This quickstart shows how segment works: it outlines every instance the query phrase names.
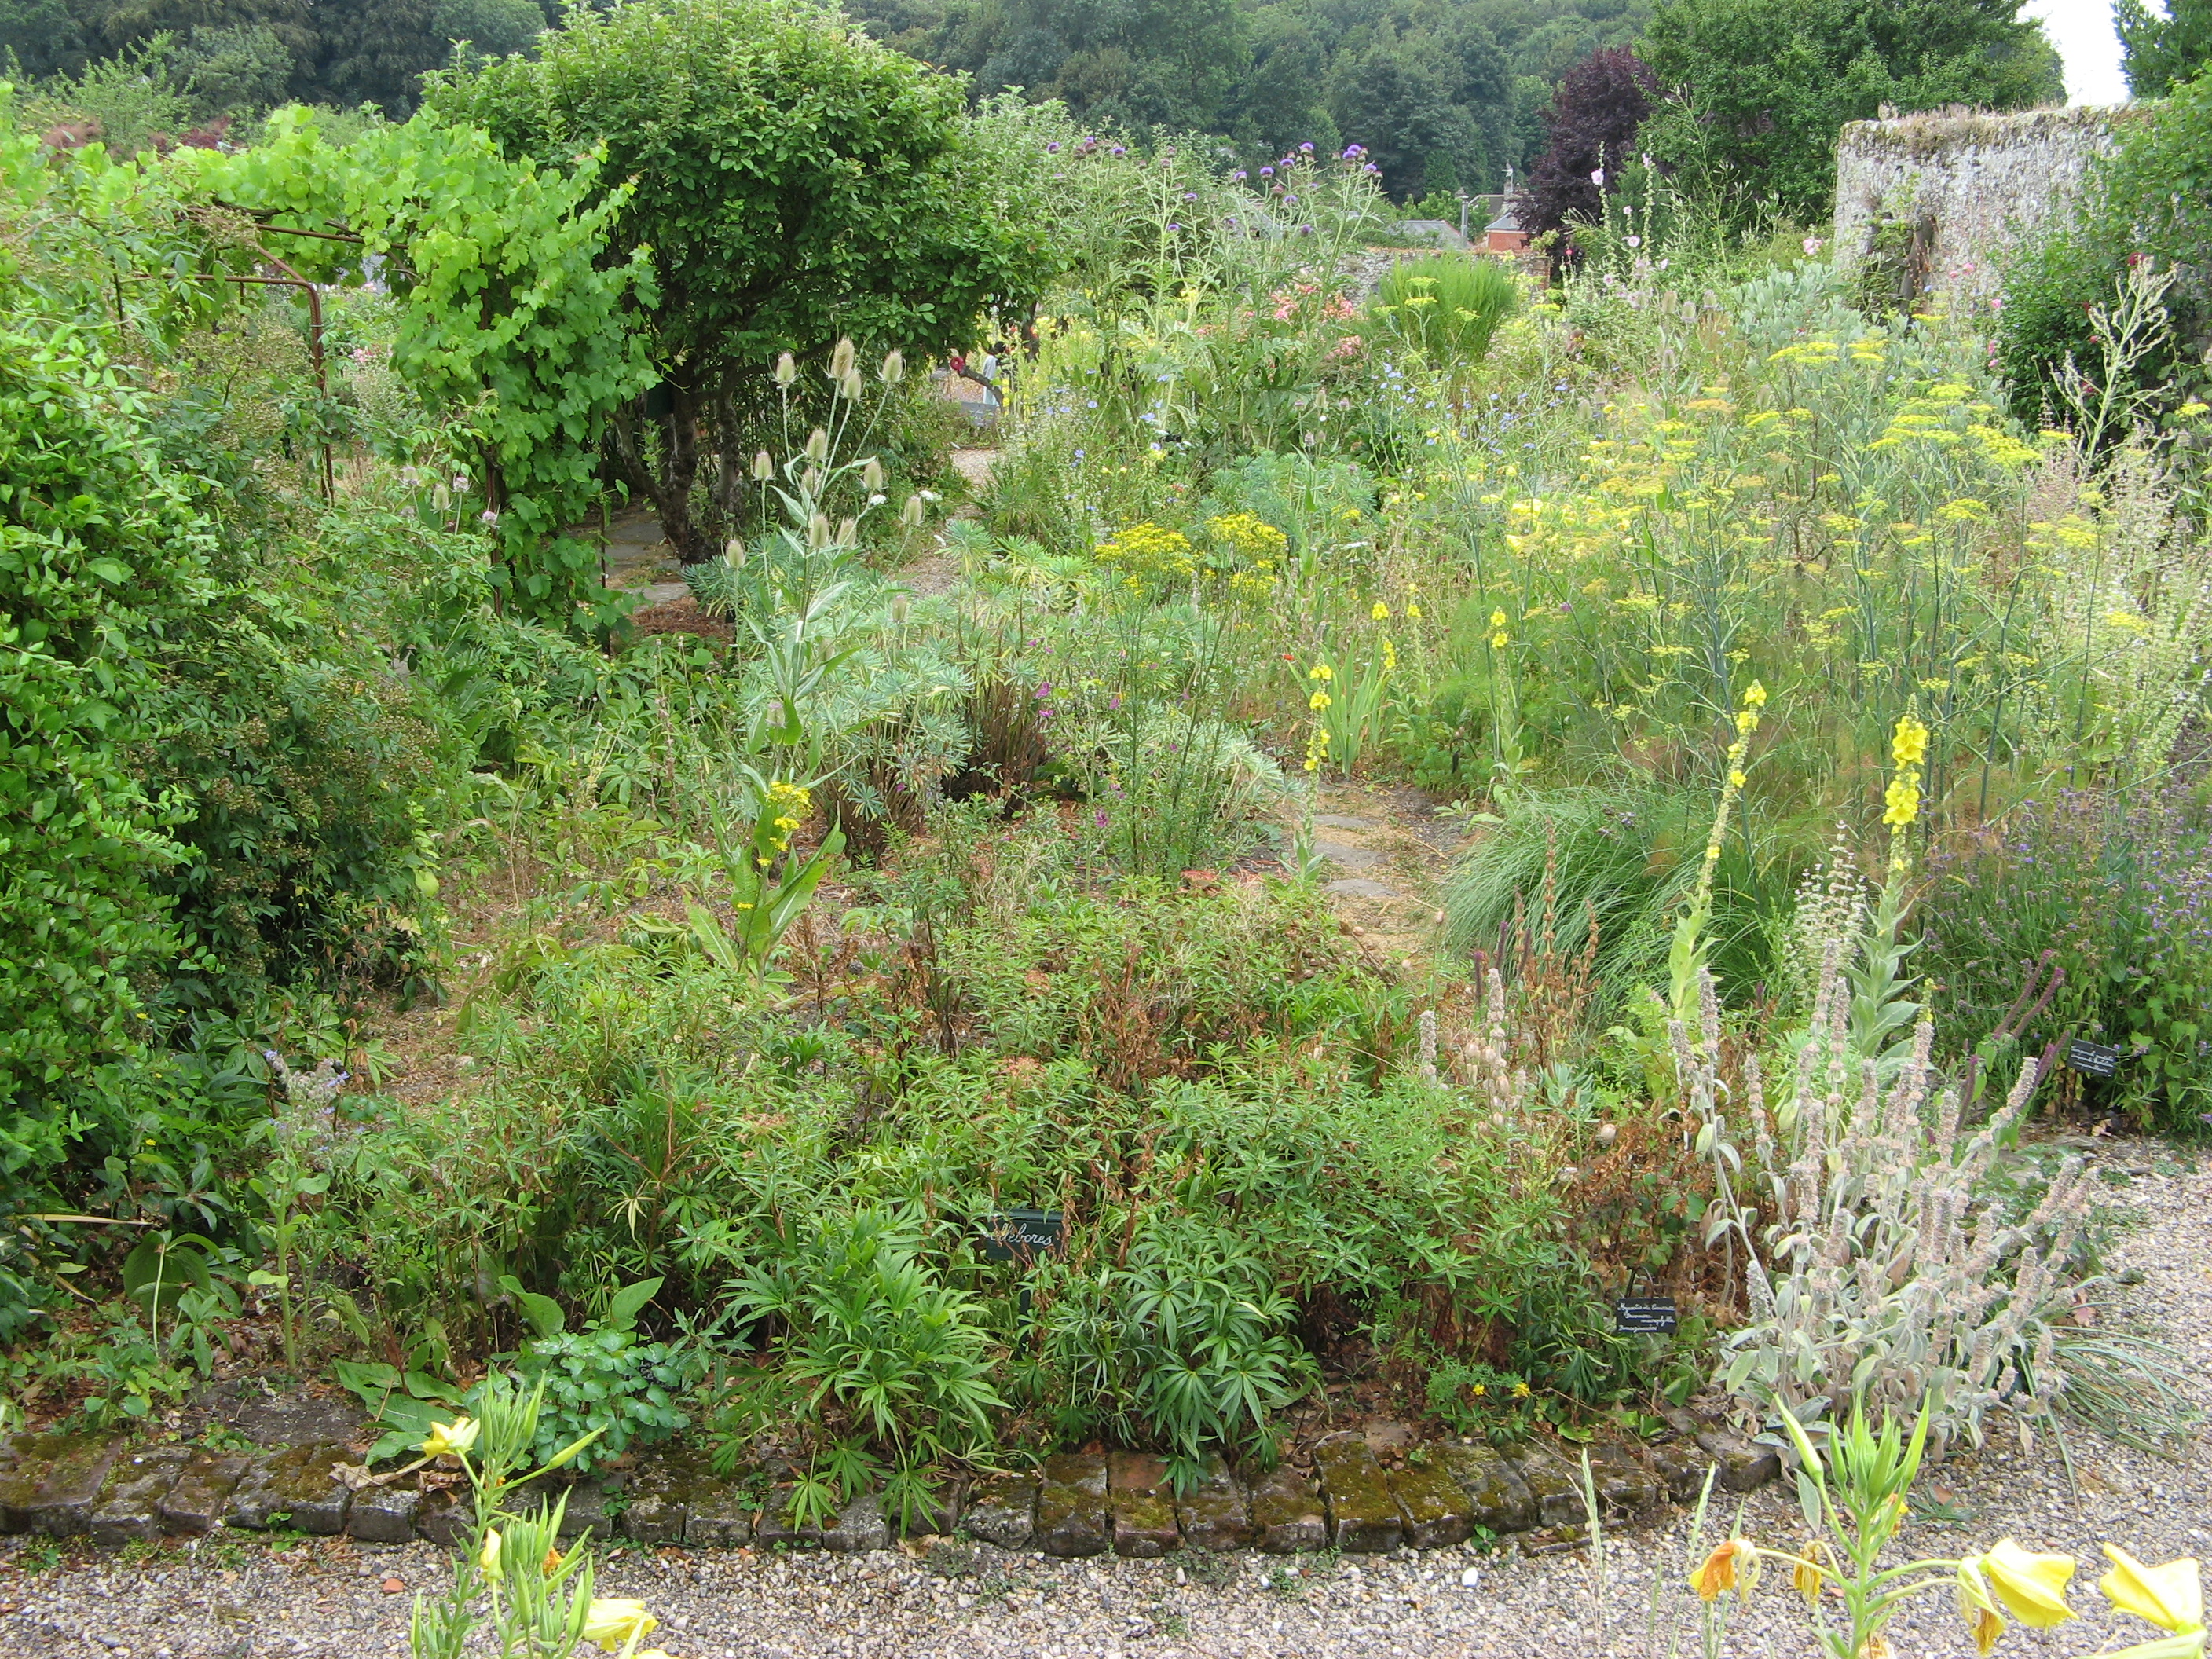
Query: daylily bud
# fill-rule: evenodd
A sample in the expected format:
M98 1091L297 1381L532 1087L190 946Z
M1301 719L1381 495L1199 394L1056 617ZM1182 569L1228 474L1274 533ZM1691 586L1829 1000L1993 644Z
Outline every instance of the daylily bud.
M902 354L896 348L885 354L879 372L880 378L885 385L897 385L902 380L905 367Z
M500 1576L502 1540L500 1532L495 1528L487 1528L479 1551L478 1564L486 1576L495 1579Z
M817 427L811 430L805 446L805 453L807 459L818 464L826 460L829 451L829 438L823 428Z
M863 479L866 488L872 491L882 489L885 477L885 473L878 457L870 456L863 467Z
M774 465L768 450L763 449L757 453L752 464L752 476L756 481L766 483L774 476Z
M853 372L855 358L855 349L849 337L841 337L834 350L829 371L830 377L835 381L842 381Z
M780 356L775 373L775 380L779 387L787 389L796 381L798 371L793 355L786 351Z

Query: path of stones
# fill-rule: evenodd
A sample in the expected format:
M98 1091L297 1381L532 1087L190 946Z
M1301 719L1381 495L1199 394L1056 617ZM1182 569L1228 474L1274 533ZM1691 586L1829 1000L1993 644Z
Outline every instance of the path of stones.
M1695 1604L1682 1587L1693 1496L1711 1469L1716 1487L1705 1541L1741 1511L1748 1533L1782 1544L1804 1533L1767 1453L1687 1415L1655 1443L1589 1449L1608 1521L1600 1550L1579 1534L1578 1474L1552 1451L1441 1443L1408 1458L1402 1426L1376 1422L1328 1437L1312 1464L1243 1482L1221 1466L1179 1500L1151 1456L1063 1454L1038 1472L979 1484L931 1524L951 1534L896 1538L864 1502L822 1534L796 1533L779 1518L780 1502L670 1458L572 1492L568 1514L602 1540L601 1593L641 1595L665 1621L653 1639L681 1659L769 1656L1537 1656L1698 1652ZM26 1435L0 1451L0 1656L191 1659L401 1656L413 1593L437 1588L461 1516L447 1492L343 1485L344 1413L258 1406L231 1418L270 1451L225 1454ZM2075 1429L2071 1482L2055 1443L1993 1445L1956 1455L1923 1480L1907 1544L1918 1556L1960 1554L2007 1535L2092 1561L2106 1538L2152 1561L2203 1552L2212 1469L2201 1443L2156 1454ZM2122 1314L2180 1349L2191 1397L2212 1404L2212 1176L2166 1146L2104 1139L2081 1145L2113 1189L2114 1266L2141 1278ZM1430 878L1454 843L1408 799L1346 793L1323 800L1315 845L1339 872L1327 888L1382 961L1417 954L1429 938ZM1726 1651L1779 1656L1814 1652L1797 1598L1777 1584L1733 1617ZM2094 1628L2008 1638L2030 1652L2082 1655L2142 1639L2084 1585L2074 1599ZM1967 1650L1947 1598L1931 1596L1892 1632L1898 1659Z

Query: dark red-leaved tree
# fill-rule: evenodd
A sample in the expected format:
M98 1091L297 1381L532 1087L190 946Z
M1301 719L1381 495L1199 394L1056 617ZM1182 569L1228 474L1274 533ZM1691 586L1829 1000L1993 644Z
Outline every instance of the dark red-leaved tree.
M1601 169L1612 188L1630 155L1635 135L1662 92L1658 76L1628 47L1600 49L1570 70L1559 84L1544 117L1548 142L1532 170L1528 188L1516 196L1514 205L1518 223L1533 236L1601 216L1601 188L1593 176Z

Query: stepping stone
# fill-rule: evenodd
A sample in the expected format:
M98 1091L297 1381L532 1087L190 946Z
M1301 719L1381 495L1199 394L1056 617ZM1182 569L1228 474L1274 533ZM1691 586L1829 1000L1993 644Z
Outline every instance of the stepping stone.
M890 1530L883 1512L881 1491L860 1493L845 1506L831 1525L821 1530L822 1547L831 1551L851 1553L886 1549L890 1544Z
M1595 1443L1588 1448L1593 1485L1601 1504L1613 1513L1638 1516L1657 1506L1666 1495L1661 1478L1637 1449L1615 1442Z
M1532 1443L1525 1443L1505 1452L1506 1460L1534 1499L1535 1525L1541 1527L1555 1527L1587 1519L1578 1468L1571 1469L1559 1458Z
M1474 1522L1469 1494L1452 1477L1441 1457L1431 1452L1426 1462L1412 1462L1389 1472L1387 1484L1406 1521L1405 1542L1413 1547L1428 1549L1463 1543L1471 1535Z
M1326 1547L1328 1537L1326 1508L1316 1482L1286 1464L1261 1477L1251 1488L1249 1518L1259 1548L1269 1553L1289 1553L1318 1550Z
M1311 821L1317 826L1347 830L1369 830L1381 827L1376 820L1353 815L1330 813L1315 813Z
M1197 1484L1176 1501L1177 1517L1184 1540L1192 1548L1218 1553L1244 1548L1254 1543L1256 1534L1243 1492L1218 1455L1209 1456Z
M1108 1459L1109 1509L1115 1553L1140 1559L1158 1557L1181 1548L1182 1542L1164 1459L1150 1454L1116 1451Z
M990 1478L969 1492L960 1514L961 1527L975 1538L1010 1550L1028 1547L1033 1536L1040 1484L1033 1476L1012 1475Z
M29 1530L31 1506L46 1479L48 1460L67 1437L49 1435L16 1435L9 1441L9 1467L0 1474L0 1533L15 1534Z
M1751 1492L1779 1477L1781 1468L1778 1449L1750 1442L1723 1425L1701 1430L1695 1435L1696 1443L1715 1462L1720 1471L1714 1484L1723 1490L1736 1493Z
M1061 1453L1047 1459L1042 1469L1037 1500L1035 1547L1049 1555L1065 1558L1085 1557L1103 1553L1109 1542L1106 1512L1107 1471L1104 1456L1097 1454Z
M687 1495L682 1540L686 1548L739 1549L752 1542L757 1504L736 1484L702 1478Z
M1395 890L1381 882L1363 877L1335 880L1323 884L1322 890L1325 893L1344 896L1387 900L1399 897Z
M246 1455L202 1450L192 1452L169 1492L158 1502L158 1515L167 1532L198 1536L212 1532L223 1521L231 1497L250 1462Z
M1702 1488L1707 1469L1713 1466L1711 1459L1698 1454L1695 1443L1676 1440L1648 1444L1644 1451L1669 1498L1678 1502L1687 1502L1695 1498Z
M413 1487L392 1485L365 1487L355 1492L346 1516L345 1529L347 1535L359 1540L396 1544L411 1541L416 1535L416 1518L422 1505L423 1493Z
M112 1468L122 1455L123 1443L119 1437L88 1434L58 1437L48 1445L45 1475L25 1510L27 1528L60 1537L83 1536L91 1531L91 1516Z
M646 1545L682 1544L692 1493L707 1473L691 1460L678 1455L648 1455L630 1475L627 1488L629 1502L619 1520L620 1530L629 1539Z
M432 1489L423 1492L413 1519L416 1533L423 1540L447 1548L459 1548L466 1545L473 1534L474 1512L465 1488Z
M161 1533L160 1503L172 1487L192 1454L184 1447L154 1448L118 1461L89 1518L89 1531L95 1545L116 1548L129 1541L151 1540Z
M1349 870L1362 871L1371 869L1386 862L1386 855L1379 852L1346 843L1316 837L1313 844L1313 852Z
M1380 1464L1363 1438L1347 1438L1325 1442L1316 1451L1316 1471L1328 1504L1330 1543L1346 1553L1382 1553L1399 1548L1404 1540L1404 1520Z
M349 1459L345 1448L326 1444L296 1447L252 1459L230 1496L223 1520L226 1525L250 1528L284 1526L302 1533L326 1535L340 1533L352 1493L334 1477L337 1466Z
M1438 1448L1437 1459L1468 1494L1473 1523L1497 1534L1526 1530L1537 1524L1536 1503L1533 1495L1500 1452L1486 1445L1447 1445Z

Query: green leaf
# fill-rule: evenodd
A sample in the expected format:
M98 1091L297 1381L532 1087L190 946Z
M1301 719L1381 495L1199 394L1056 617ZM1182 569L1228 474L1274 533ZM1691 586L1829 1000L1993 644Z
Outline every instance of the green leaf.
M663 1278L656 1277L632 1284L617 1291L610 1301L607 1315L602 1323L607 1329L627 1330L633 1327L638 1315L657 1293L665 1281Z
M553 1299L525 1290L513 1275L502 1275L499 1281L501 1287L514 1300L525 1320L538 1337L548 1339L559 1336L565 1331L565 1313Z

